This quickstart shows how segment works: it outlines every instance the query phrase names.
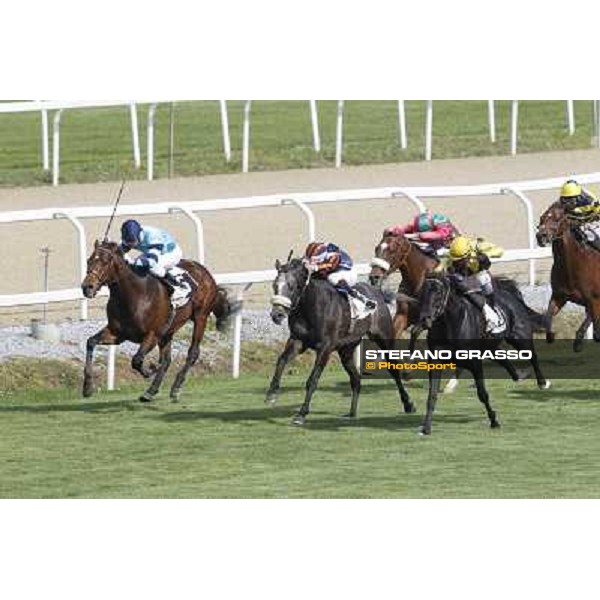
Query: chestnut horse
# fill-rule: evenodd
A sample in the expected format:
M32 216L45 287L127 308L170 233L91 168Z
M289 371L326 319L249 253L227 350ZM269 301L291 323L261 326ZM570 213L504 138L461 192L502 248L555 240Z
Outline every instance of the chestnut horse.
M438 259L420 249L418 245L412 242L402 234L392 234L385 230L382 239L375 249L375 258L372 259L369 280L372 285L380 285L387 276L396 271L400 271L402 279L396 299L396 311L393 321L394 336L397 340L409 326L417 321L419 314L418 304L413 300L419 297L426 276L433 272L439 264Z
M541 247L552 243L553 263L551 271L551 281L552 293L546 313L548 324L547 341L554 341L554 333L550 331L552 317L557 315L568 301L586 307L586 317L576 332L573 349L577 352L582 350L584 335L591 322L594 324L594 339L600 342L600 255L597 251L579 242L574 235L564 209L559 202L554 202L541 216L537 231L537 241Z
M171 361L171 345L174 334L188 321L193 321L193 333L185 364L177 374L170 392L171 400L177 401L187 373L199 357L199 345L202 339L209 314L214 313L217 318L217 329L222 330L226 327L229 316L240 308L239 304L233 306L228 299L226 290L218 287L213 277L205 267L193 261L183 260L177 265L186 270L198 285L188 303L179 308L172 310L169 291L166 285L153 276L141 273L128 265L118 244L107 241L100 242L96 241L87 265L87 273L81 287L85 297L93 299L101 287L108 284L110 292L107 308L108 324L97 333L88 339L84 374L83 395L88 398L94 391L93 368L93 356L96 345L117 345L129 340L140 345L131 362L132 368L146 378L154 377L150 386L141 397L139 401L150 401L157 393ZM159 365L144 367L144 357L158 345L159 349Z

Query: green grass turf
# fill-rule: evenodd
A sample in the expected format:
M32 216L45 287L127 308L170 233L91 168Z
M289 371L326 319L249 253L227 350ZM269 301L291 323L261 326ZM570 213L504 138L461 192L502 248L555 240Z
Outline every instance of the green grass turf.
M130 135L129 113L127 108L86 109L68 110L63 113L61 124L61 182L87 182L146 177L145 164L147 106L140 106L139 117L143 166L141 171L134 171ZM333 166L335 154L336 101L318 102L322 146L322 153L313 152L308 101L253 101L250 170L268 170ZM398 143L397 103L393 101L347 101L345 108L344 146L344 164L351 165L422 160L424 151L424 101L406 101L408 148L402 151ZM219 109L217 101L179 102L175 108L175 136L174 175L183 176L241 171L243 101L228 102L233 161L226 163L223 157ZM434 101L433 158L440 158L509 154L510 101L496 101L497 141L494 145L489 140L486 101ZM576 133L570 137L565 128L565 101L527 101L519 104L519 153L526 152L590 147L592 132L592 101L575 102ZM36 113L0 114L0 185L32 185L50 182L51 175L41 169L40 115ZM168 177L169 105L164 103L157 111L155 142L155 178Z
M365 380L357 422L339 417L348 410L349 392L345 375L335 365L326 371L313 401L313 410L304 429L293 427L289 421L302 400L307 367L286 378L279 403L272 408L263 404L268 374L244 375L238 382L220 375L191 380L179 404L171 404L164 395L148 406L134 400L143 388L143 382L122 391L100 394L89 401L82 401L72 387L45 391L14 391L3 396L0 406L0 454L2 462L0 498L56 497L75 498L252 497L336 497L450 498L475 497L599 497L600 491L598 472L600 402L598 381L555 381L551 390L540 392L531 380L517 385L504 380L488 382L493 405L504 427L492 431L469 382L463 382L455 395L440 398L434 420L432 437L416 436L426 399L426 382L412 382L409 388L418 408L417 415L401 415L394 386L390 380Z

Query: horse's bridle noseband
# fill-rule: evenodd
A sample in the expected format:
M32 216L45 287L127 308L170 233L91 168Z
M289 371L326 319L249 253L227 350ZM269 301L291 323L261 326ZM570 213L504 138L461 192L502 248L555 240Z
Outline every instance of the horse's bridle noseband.
M308 270L306 281L295 302L292 303L291 299L286 296L276 294L271 297L271 304L275 306L280 306L288 310L290 314L294 312L297 308L307 288L310 283L312 277L312 273Z
M376 256L371 260L370 265L372 267L376 267L380 268L384 271L384 275L388 275L392 267L390 263L385 259L379 256ZM395 268L399 268L405 261L411 249L411 242L405 239L400 241L406 242L405 248L401 250L402 254L398 262L398 266ZM382 242L387 244L386 249L390 246L386 242ZM378 247L379 248L382 244L379 244Z

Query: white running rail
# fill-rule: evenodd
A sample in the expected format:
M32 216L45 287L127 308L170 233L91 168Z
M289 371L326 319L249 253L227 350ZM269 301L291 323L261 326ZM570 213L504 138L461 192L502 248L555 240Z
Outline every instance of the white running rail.
M427 206L423 199L441 197L462 198L466 201L483 196L513 197L523 206L525 221L524 231L528 237L528 247L523 249L510 249L496 262L529 261L529 284L535 283L535 260L552 256L549 248L536 248L535 237L535 226L532 205L526 192L559 188L565 180L565 176L549 179L467 186L411 187L393 187L329 191L325 192L284 194L196 201L121 205L116 212L120 216L165 215L180 212L187 216L192 226L196 242L196 258L203 262L205 258L204 236L201 217L202 213L243 208L253 208L292 205L297 207L306 224L306 241L313 241L316 237L316 221L310 205L331 202L350 202L389 199L411 202L417 211ZM71 223L77 236L79 263L78 284L85 277L87 253L84 220L89 218L110 217L112 206L81 206L68 208L49 208L32 210L0 212L0 224L7 223L66 219ZM0 307L7 307L79 300L81 304L80 317L87 320L87 300L83 298L79 286L67 289L23 294L0 295ZM236 285L243 286L272 281L275 275L273 270L216 274L216 280L221 285ZM583 184L600 183L600 172L570 175ZM234 377L239 375L240 341L237 335L234 350ZM369 273L369 264L358 264L359 274ZM242 315L238 313L235 327L239 329ZM109 383L109 390L115 382Z

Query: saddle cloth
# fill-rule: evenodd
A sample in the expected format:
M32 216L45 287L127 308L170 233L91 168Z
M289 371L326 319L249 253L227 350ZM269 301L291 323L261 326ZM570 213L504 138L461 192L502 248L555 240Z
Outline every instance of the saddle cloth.
M192 289L186 282L185 286L187 291L180 285L173 289L170 297L173 308L179 308L185 305L190 300ZM181 280L181 276L187 273L185 270L176 266L169 269L169 273L179 281Z
M581 224L578 228L579 232L579 238L584 242L588 244L595 249L598 250L600 249L600 221L592 221L585 223Z
M346 295L349 303L351 316L351 321L357 321L365 318L372 314L374 311L367 308L364 302L350 296Z

